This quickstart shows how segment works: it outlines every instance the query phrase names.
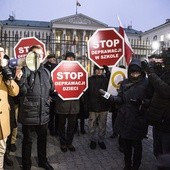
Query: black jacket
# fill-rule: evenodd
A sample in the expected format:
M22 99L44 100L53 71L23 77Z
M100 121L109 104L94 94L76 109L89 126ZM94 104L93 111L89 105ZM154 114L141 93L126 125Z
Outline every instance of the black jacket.
M105 75L92 75L88 80L88 88L86 94L88 106L88 111L91 112L99 112L108 111L110 106L109 101L102 97L101 92L100 94L99 89L103 89L103 90L107 91L109 79L110 78Z
M115 121L114 128L115 132L119 134L122 138L134 140L141 140L145 135L146 130L147 126L147 122L146 115L143 108L143 101L145 100L147 93L147 89L148 83L147 78L146 78L144 73L142 73L142 75L136 82L132 81L129 75L130 74L129 69L131 66L131 64L135 64L141 67L140 62L139 60L135 60L135 62L131 62L128 68L128 79L126 79L122 82L117 96L112 97L112 101L113 99L115 103L117 103L121 104L119 110L118 108L118 113Z
M151 102L151 104L148 111L149 124L152 125L165 132L170 132L170 71L166 71L168 72L164 72L161 77L158 76L154 73L150 74L148 77L150 82L154 89L154 93Z
M25 125L39 125L46 124L49 120L49 106L50 102L49 99L49 95L53 93L54 89L54 88L51 77L49 72L47 69L46 70L42 64L39 69L35 72L31 71L26 67L24 67L23 71L23 75L20 81L18 81L18 85L20 86L20 94L19 115L19 122Z

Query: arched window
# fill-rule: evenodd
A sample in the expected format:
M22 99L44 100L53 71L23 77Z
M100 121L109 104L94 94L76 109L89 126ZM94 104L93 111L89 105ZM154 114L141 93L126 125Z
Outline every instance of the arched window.
M157 40L157 36L156 34L153 38L153 40Z

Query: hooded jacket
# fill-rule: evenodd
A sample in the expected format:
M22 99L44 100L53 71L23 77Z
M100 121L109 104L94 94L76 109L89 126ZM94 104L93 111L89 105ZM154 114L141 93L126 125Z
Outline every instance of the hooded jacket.
M114 128L116 133L118 133L122 138L134 140L141 140L145 135L146 130L147 126L146 116L142 108L142 104L147 94L147 90L148 82L144 72L142 72L141 68L141 64L140 60L136 59L133 59L128 68L128 79L125 79L121 84L118 94L118 96L113 97L114 102L118 103L120 104L120 108L118 110L118 114L116 118ZM130 77L131 70L134 65L138 67L141 71L141 76L139 76L137 80L132 80L131 75Z

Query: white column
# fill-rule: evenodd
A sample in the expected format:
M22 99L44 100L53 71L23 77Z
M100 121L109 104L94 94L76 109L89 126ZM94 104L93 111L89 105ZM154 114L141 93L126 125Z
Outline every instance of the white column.
M86 51L85 50L85 46L83 44L82 49L82 55L85 55ZM83 40L82 38L84 44L85 42L86 30L84 30L83 33Z
M65 43L66 33L66 29L63 29L63 33L61 39L62 43L61 50L61 55L65 54L66 50L65 49Z
M72 42L73 44L74 38L76 41L77 30L73 30L73 33L72 38L73 36ZM71 51L75 53L76 53L76 45L72 44L71 47Z

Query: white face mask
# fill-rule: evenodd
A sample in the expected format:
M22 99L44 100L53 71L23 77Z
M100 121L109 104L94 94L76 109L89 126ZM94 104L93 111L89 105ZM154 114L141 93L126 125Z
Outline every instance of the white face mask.
M8 65L8 60L3 58L4 59L0 59L0 67L4 67Z

